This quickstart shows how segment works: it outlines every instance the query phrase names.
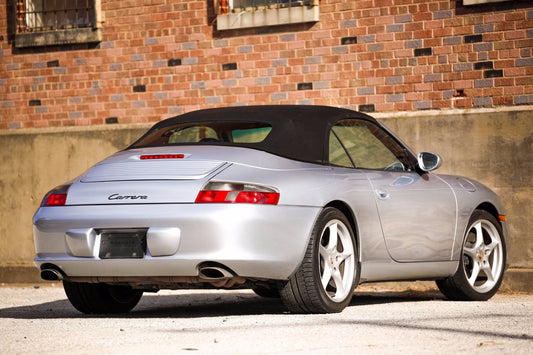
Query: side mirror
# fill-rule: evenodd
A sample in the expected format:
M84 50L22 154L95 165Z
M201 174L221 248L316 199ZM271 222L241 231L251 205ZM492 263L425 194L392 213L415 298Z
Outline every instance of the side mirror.
M441 157L437 154L429 152L422 152L418 154L418 164L421 170L425 172L427 172L438 169L441 165L442 161Z

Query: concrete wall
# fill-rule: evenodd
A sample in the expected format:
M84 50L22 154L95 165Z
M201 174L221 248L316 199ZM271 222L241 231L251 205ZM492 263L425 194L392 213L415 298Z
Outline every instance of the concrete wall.
M507 210L511 244L509 259L512 269L508 272L504 287L508 289L533 291L533 241L531 212L533 208L533 116L533 107L520 107L519 110L512 108L469 111L462 110L417 112L373 115L388 126L416 151L427 150L438 152L445 162L438 172L463 175L477 180L492 188L500 195ZM31 222L32 216L45 193L55 186L75 177L103 158L127 146L145 131L148 126L144 125L125 125L78 127L50 129L7 131L0 132L0 160L2 164L0 175L0 282L38 281L38 276L32 265L34 255Z
M112 153L125 148L143 133L149 125L122 125L120 126L97 126L81 128L72 128L7 131L0 132L0 159L2 166L0 173L0 251L0 282L25 282L40 280L32 268L26 268L31 265L34 256L31 218L47 192L56 186L76 177L89 167Z

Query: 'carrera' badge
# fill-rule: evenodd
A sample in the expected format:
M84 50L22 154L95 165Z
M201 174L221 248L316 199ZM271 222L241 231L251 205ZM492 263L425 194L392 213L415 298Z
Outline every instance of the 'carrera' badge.
M137 199L145 200L149 197L145 195L127 195L113 194L108 197L108 200L139 200Z

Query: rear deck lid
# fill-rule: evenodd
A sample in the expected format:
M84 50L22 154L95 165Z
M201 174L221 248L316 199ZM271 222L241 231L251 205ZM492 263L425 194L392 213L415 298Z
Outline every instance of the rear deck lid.
M224 162L212 161L146 161L102 164L97 165L91 169L81 178L81 182L99 182L122 181L172 180L193 180L202 179L214 172L225 164Z
M154 154L148 155L136 154L132 154L121 159L107 159L88 170L81 178L80 182L87 183L101 182L124 181L176 180L194 180L203 179L223 167L226 163L222 161L206 160L195 160L191 158L190 154Z
M131 204L172 203L192 203L203 185L211 178L232 164L225 161L214 159L210 159L205 155L200 157L190 153L172 153L156 149L149 150L125 151L117 153L94 166L81 176L79 181L71 186L68 192L66 205Z

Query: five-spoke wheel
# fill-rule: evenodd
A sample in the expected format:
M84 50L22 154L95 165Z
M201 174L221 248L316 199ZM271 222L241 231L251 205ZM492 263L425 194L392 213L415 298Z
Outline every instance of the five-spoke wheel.
M358 255L354 235L349 222L345 215L337 209L328 207L321 212L314 226L303 261L297 271L281 289L280 294L285 304L292 312L303 313L316 313L341 312L349 303L358 280L359 272Z
M436 281L439 288L448 298L456 300L487 300L496 293L502 281L506 259L506 249L501 226L494 216L485 211L476 210L472 216L463 242L461 260L456 274L444 280Z
M355 255L353 239L347 226L340 220L333 219L327 223L321 235L319 246L319 260L321 285L326 294L332 301L336 302L343 301L353 289L353 282L355 270Z
M493 224L485 220L479 220L472 228L469 232L465 240L463 248L463 257L464 269L469 283L475 291L482 293L489 291L495 286L500 277L500 275L503 271L503 248L500 235Z

